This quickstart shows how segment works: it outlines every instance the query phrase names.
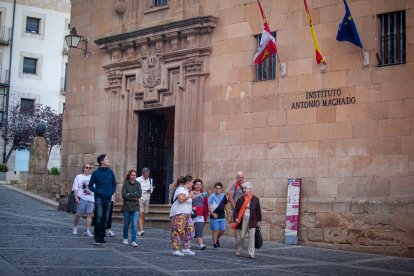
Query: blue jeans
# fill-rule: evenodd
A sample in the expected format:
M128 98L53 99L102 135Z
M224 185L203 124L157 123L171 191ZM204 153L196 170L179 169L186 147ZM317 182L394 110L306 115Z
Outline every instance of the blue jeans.
M123 212L124 217L123 236L124 239L128 239L128 232L130 222L131 224L131 229L132 227L131 234L131 239L132 241L136 241L137 231L137 224L139 213L139 211L135 211L133 212Z
M110 199L108 200L97 197L95 197L95 211L96 211L95 215L96 215L94 227L94 233L95 241L99 242L104 240L105 234L106 225L108 224L111 204L111 200Z

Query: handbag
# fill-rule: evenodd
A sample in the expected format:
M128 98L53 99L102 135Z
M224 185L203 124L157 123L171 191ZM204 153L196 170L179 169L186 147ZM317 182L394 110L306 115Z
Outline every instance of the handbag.
M263 240L262 235L260 230L260 226L258 226L256 227L255 236L255 247L256 249L260 249L261 248L263 244Z

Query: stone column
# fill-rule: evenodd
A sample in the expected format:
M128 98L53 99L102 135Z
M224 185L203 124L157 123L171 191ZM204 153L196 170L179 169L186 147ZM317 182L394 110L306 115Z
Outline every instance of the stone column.
M48 174L47 166L48 162L48 144L46 138L40 136L36 136L33 140L30 148L29 171L30 174Z

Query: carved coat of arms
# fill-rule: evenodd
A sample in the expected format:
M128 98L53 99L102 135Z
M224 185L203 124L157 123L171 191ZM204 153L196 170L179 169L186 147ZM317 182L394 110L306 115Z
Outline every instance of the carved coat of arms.
M152 88L160 84L161 78L161 66L158 57L151 57L144 61L143 61L142 65L143 71L143 86L147 88Z

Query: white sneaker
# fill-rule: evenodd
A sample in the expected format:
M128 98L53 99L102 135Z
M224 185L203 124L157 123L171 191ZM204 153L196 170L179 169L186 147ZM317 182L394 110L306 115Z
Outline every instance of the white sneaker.
M77 227L73 227L73 229L72 233L75 235L79 234L78 233L77 230Z
M108 236L110 237L114 237L116 235L111 229L109 230L108 231Z
M128 239L123 239L123 243L124 245L128 245L129 244Z
M206 249L206 245L202 244L199 246L199 250L203 250Z
M85 229L84 235L89 237L93 237L93 233L92 235L89 229L87 229L86 231Z
M133 247L137 247L138 246L136 242L134 241L133 240L131 244Z
M185 255L178 250L175 251L174 250L172 254L176 256L183 256Z
M139 231L137 234L140 236L144 236L145 232L143 231Z
M194 252L189 249L182 249L182 253L185 255L193 256L196 254Z

